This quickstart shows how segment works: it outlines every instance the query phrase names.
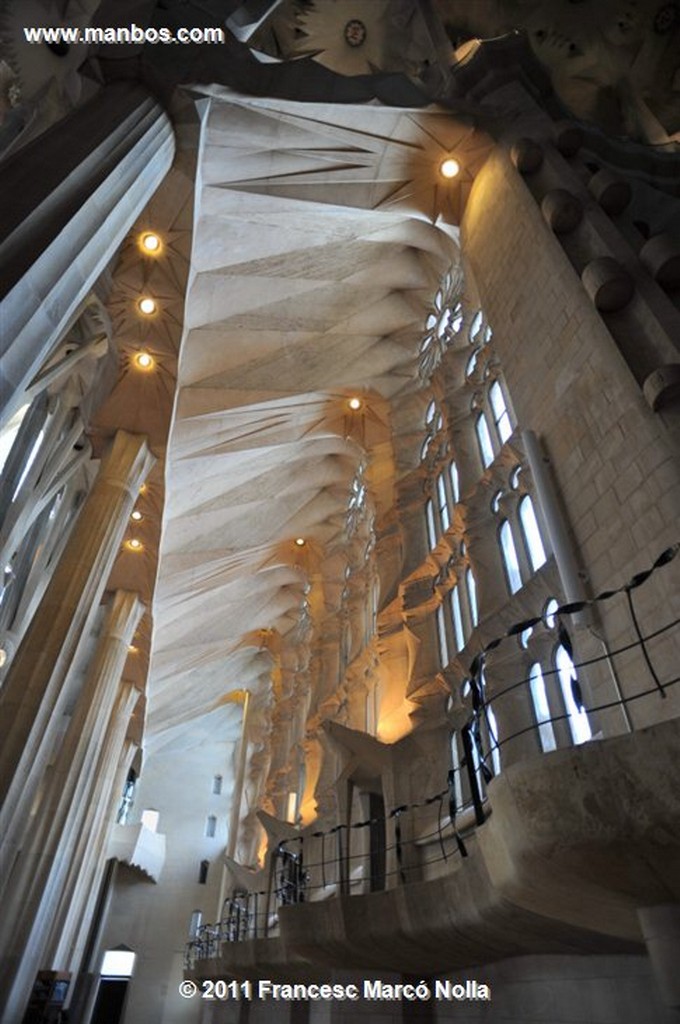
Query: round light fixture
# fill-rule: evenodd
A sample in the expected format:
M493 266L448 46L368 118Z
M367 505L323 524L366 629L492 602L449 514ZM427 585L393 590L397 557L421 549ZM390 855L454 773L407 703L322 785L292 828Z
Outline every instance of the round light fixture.
M142 542L137 538L132 538L127 541L127 545L128 549L137 552L141 551L143 548Z
M157 309L157 305L153 298L147 296L142 298L138 303L138 307L141 313L147 316L153 315Z
M137 522L141 521L143 518L143 514L138 510L134 510L131 514L131 519Z
M439 171L443 178L450 180L456 177L460 170L460 165L457 160L451 157L448 157L441 162L439 166Z
M300 547L304 546L306 543L305 539L301 537L299 537L295 539L295 544Z
M134 644L130 644L129 646L128 644L128 650L130 654L134 654L138 653L139 648L135 645Z
M153 232L145 232L140 238L139 244L143 251L148 254L155 255L159 253L161 248L161 240L159 236Z
M154 359L147 351L142 351L135 356L135 363L138 368L147 371L152 369L156 363Z
M348 405L351 410L356 411L360 409L362 405L361 399L355 396L348 399Z

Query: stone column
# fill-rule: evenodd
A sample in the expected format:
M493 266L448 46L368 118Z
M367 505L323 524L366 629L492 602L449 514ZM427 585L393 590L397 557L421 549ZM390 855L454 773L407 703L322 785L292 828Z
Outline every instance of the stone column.
M46 769L59 720L66 710L67 677L82 641L93 622L107 580L116 557L138 492L154 461L143 437L119 431L104 461L59 562L11 666L0 696L0 717L8 726L0 757L0 854L7 866L5 880L17 853L39 783Z
M0 1005L5 1004L2 1020L9 1022L19 1019L36 973L41 966L49 928L68 875L81 874L84 824L96 809L92 807L101 789L102 759L112 727L119 731L120 707L115 704L129 645L144 609L136 594L118 591L110 604L96 650L65 736L25 835L20 854L11 874L3 903L6 912L0 919L0 945L10 951L0 977ZM120 737L115 763L108 773L109 788L115 775L123 737ZM124 704L133 706L126 691ZM86 841L92 842L92 833L87 829Z
M115 814L120 792L119 786L121 757L126 745L125 737L131 717L140 696L139 692L130 682L123 680L119 688L114 709L98 759L93 784L73 856L54 917L48 939L44 961L45 969L75 970L80 967L105 867L110 830L115 821ZM126 761L129 770L132 754Z
M3 328L0 340L0 422L4 423L25 400L25 392L77 312L82 303L171 166L174 153L174 134L169 118L143 85L127 81L113 83L3 162L0 171L0 297Z

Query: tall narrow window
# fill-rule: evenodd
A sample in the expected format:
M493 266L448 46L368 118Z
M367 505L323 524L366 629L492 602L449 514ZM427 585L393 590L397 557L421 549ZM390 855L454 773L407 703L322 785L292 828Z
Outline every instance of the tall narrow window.
M3 470L7 459L10 453L15 441L23 420L29 408L29 403L23 405L0 431L0 474Z
M214 795L219 795L222 793L222 789L223 779L222 775L215 775L213 778L213 786L212 791Z
M480 413L477 418L475 428L478 441L481 459L484 468L488 468L494 460L494 454L488 427L484 414Z
M500 383L496 380L491 386L489 390L489 398L493 414L495 425L500 439L502 443L506 442L512 434L512 427L504 395Z
M519 503L519 515L525 542L531 565L533 571L537 571L547 560L532 500L529 495L525 495Z
M441 667L443 668L447 666L449 662L448 647L443 605L439 605L436 614L436 620Z
M539 738L543 752L548 752L556 749L556 743L547 695L544 677L539 663L535 663L530 667L529 679L531 696L535 715L538 726Z
M564 646L560 644L555 653L555 661L570 729L574 743L578 745L592 739L592 733L585 708L579 708L575 701L572 686L572 679L576 679L576 671L572 660Z
M452 461L449 466L449 474L451 486L451 490L453 501L454 503L458 503L460 499L459 476L456 463Z
M451 760L451 767L454 773L453 779L454 781L454 791L457 809L459 812L463 806L463 791L461 769L461 758L459 748L458 732L453 731L450 738Z
M455 585L451 591L451 608L457 651L461 651L465 645L465 635L463 625L459 592Z
M37 456L45 435L45 430L41 428L34 442L12 496L12 502L15 501L30 470Z
M478 608L476 589L476 585L472 569L468 567L465 575L470 617L473 627L477 626L479 621Z
M141 824L152 832L156 832L159 820L159 812L154 809L145 809L141 815Z
M198 884L207 884L210 860L205 859L200 862L199 871Z
M498 724L492 707L488 704L486 710L491 751L492 768L494 775L498 775L501 770L501 756Z
M217 819L215 815L209 815L206 820L205 833L206 837L210 838L214 838L216 834L217 823Z
M202 922L202 911L197 909L192 912L189 927L189 938L194 940L197 936Z
M508 521L504 520L500 527L499 534L501 550L509 589L511 594L516 593L522 586L522 582L517 555L511 528Z
M440 474L437 478L437 490L439 515L442 531L445 532L450 526L450 515L444 475Z
M426 514L426 521L428 540L430 550L432 550L436 547L438 540L437 530L436 528L433 503L431 499L428 499L425 506Z

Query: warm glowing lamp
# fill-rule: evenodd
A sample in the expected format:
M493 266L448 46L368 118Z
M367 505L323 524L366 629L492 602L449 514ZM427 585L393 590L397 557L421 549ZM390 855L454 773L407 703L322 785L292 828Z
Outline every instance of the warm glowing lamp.
M138 306L141 313L147 316L153 315L157 309L156 303L153 298L146 296L139 301Z
M295 539L295 544L300 547L304 546L306 542L304 538L300 537L299 537Z
M161 240L159 236L153 232L145 232L140 238L140 248L146 253L152 255L156 255L160 252L161 246Z
M135 356L135 363L139 369L147 371L152 369L155 365L155 361L151 355L147 351L142 351Z
M351 410L356 411L360 409L362 405L361 399L355 396L356 397L351 397L348 401L348 405Z
M456 177L460 170L460 166L457 160L449 156L440 163L439 170L443 178L450 180Z

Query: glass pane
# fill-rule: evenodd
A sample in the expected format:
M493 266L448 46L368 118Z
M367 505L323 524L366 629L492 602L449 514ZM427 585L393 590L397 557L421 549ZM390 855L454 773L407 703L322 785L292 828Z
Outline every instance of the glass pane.
M447 666L449 662L448 648L445 623L444 612L443 606L441 604L437 609L436 616L436 620L441 666L443 668Z
M431 551L436 547L438 539L436 528L432 501L428 499L426 506L426 520L429 546Z
M10 453L22 422L29 408L28 402L20 408L9 421L0 431L0 474L3 470L7 459Z
M457 648L458 652L465 647L465 639L458 588L454 587L451 592L451 602L452 618Z
M459 476L455 462L450 462L449 471L452 493L454 503L458 503L460 499L459 480Z
M471 620L474 627L478 625L478 610L475 579L471 569L469 567L466 571L466 583Z
M519 514L531 565L534 571L538 570L547 560L546 555L531 498L527 495L521 501L519 507Z
M475 427L479 445L482 463L484 468L490 466L494 458L494 454L488 427L484 415L480 414L477 419Z
M493 412L494 420L501 442L506 442L512 434L512 427L501 387L497 380L491 386L489 390L489 398Z
M556 650L555 661L562 691L563 698L574 743L578 745L593 738L585 709L577 707L572 691L571 680L577 674L572 660L564 647L560 645Z
M505 520L501 525L499 533L502 553L509 589L512 594L516 593L522 586L522 581L512 531L509 523Z
M553 727L550 721L551 715L546 691L545 682L540 664L536 663L531 666L530 673L530 689L535 716L538 724L539 738L543 752L548 752L556 749L556 744Z
M450 525L450 515L448 505L448 498L444 478L442 474L437 479L438 504L442 531L446 531Z

